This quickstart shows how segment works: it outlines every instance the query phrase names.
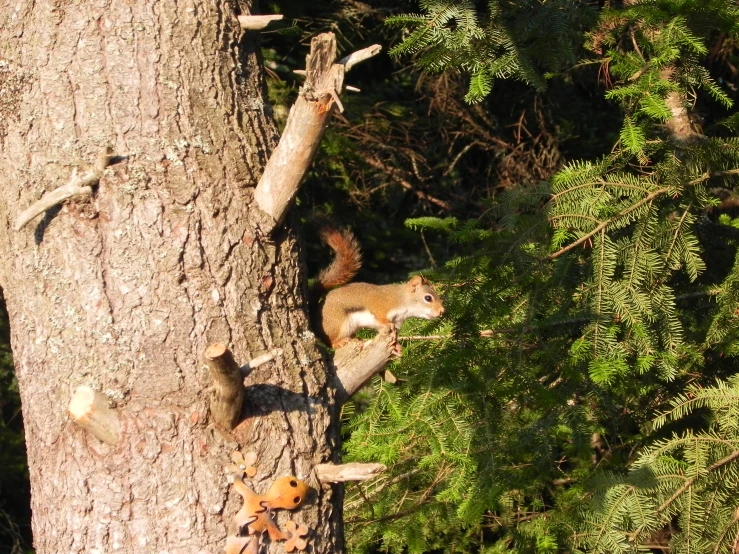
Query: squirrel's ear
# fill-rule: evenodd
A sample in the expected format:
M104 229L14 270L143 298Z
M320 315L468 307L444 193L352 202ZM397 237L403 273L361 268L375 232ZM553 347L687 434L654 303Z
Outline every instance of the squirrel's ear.
M410 281L409 282L410 286L414 289L424 283L424 281L423 277L417 275L413 277L412 277Z

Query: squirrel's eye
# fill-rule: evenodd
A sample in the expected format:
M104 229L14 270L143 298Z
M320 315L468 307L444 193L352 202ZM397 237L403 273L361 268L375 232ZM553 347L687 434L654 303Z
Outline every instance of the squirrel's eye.
M431 303L433 299L431 295L426 295L424 298L425 301Z

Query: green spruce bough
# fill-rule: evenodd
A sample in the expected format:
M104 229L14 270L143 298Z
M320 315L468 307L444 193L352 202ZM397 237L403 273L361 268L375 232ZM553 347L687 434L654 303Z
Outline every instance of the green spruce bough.
M432 72L459 71L469 74L468 102L487 101L497 79L515 78L544 90L548 79L567 79L582 66L598 64L607 97L620 105L624 117L618 143L598 160L572 160L546 183L520 186L495 199L488 218L474 221L424 218L407 222L413 229L446 234L459 254L434 276L443 279L448 318L419 326L435 340L407 340L403 359L393 373L407 380L396 387L379 382L346 413L348 458L386 463L391 470L377 481L349 488L346 501L350 543L354 551L384 550L394 552L629 552L658 547L674 552L732 552L739 533L737 478L739 396L735 374L739 304L738 228L730 210L739 176L738 113L732 112L736 86L721 86L736 66L739 14L735 1L635 1L596 13L580 2L554 1L490 2L483 14L469 2L421 2L421 13L390 18L389 23L406 29L405 39L392 50ZM690 117L696 102L708 116L700 129Z

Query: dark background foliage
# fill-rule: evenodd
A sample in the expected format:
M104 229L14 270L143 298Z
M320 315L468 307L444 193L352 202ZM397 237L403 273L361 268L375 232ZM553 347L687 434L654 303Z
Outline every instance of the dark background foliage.
M0 469L0 545L4 545L3 550L16 554L27 550L31 543L30 516L30 487L27 470L22 421L17 385L14 377L10 344L10 337L7 313L4 300L0 289Z

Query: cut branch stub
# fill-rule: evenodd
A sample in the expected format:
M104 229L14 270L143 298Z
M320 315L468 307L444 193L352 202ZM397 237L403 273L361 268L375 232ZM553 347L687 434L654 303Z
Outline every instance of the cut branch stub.
M366 343L358 340L353 340L336 351L333 362L337 372L337 378L340 384L337 401L343 403L354 394L371 379L371 377L383 369L394 354L396 343L396 334L390 326L380 330L375 338Z
M206 348L205 355L205 361L209 368L209 373L213 382L210 409L216 424L225 429L230 430L234 428L238 422L242 409L244 394L243 378L240 368L234 359L232 354L223 343L214 343Z
M354 462L345 464L319 464L315 466L315 470L318 480L323 483L331 483L351 481L365 481L373 478L384 472L387 468L384 464L376 463L364 463Z
M238 20L241 28L245 30L260 30L265 28L273 21L277 21L282 20L284 16L281 14L274 14L272 15L246 15L238 16Z
M104 443L111 445L116 445L119 439L120 431L120 425L117 413L112 409L108 407L108 398L103 394L98 392L87 386L79 386L71 398L68 410L73 422L90 433Z
M339 96L342 90L345 71L359 61L367 59L381 51L377 45L362 50L363 54L356 57L348 56L346 63L336 62L337 51L334 33L325 33L313 38L310 52L306 59L306 80L295 103L292 107L282 136L267 164L264 172L255 190L255 199L260 209L270 216L270 222L264 230L269 233L283 218L317 150L334 107L340 105Z

